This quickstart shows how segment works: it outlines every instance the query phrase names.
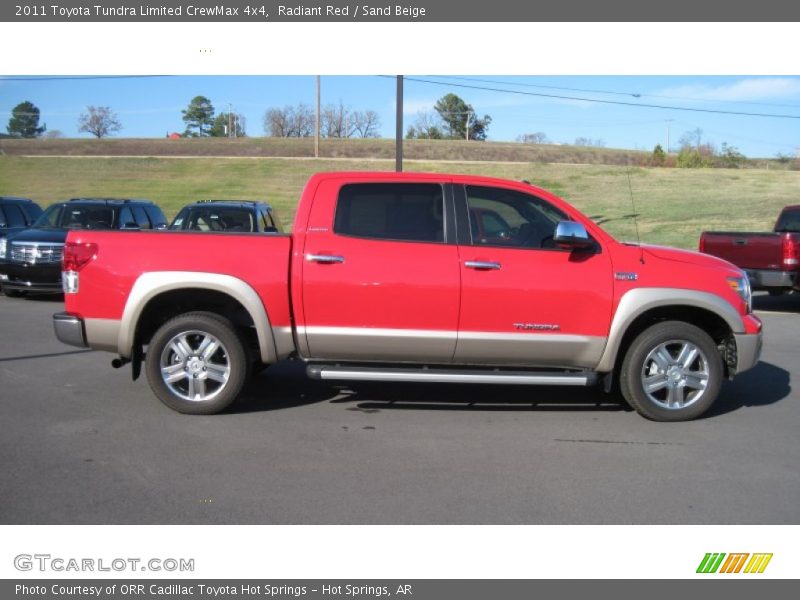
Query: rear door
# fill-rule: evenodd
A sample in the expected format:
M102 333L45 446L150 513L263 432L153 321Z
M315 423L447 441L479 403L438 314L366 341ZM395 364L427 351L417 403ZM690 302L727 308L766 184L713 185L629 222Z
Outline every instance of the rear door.
M362 182L356 183L333 179L321 183L314 198L305 240L302 280L303 323L298 327L298 336L305 339L305 354L316 359L341 359L365 361L451 362L455 349L458 321L460 280L457 248L451 226L450 186L443 181Z
M494 186L469 186L455 186L455 196L458 207L462 288L459 333L455 363L537 366L593 367L599 360L605 345L610 325L613 289L610 258L599 245L589 251L573 251L557 248L552 240L556 222L570 218L546 200L518 190Z

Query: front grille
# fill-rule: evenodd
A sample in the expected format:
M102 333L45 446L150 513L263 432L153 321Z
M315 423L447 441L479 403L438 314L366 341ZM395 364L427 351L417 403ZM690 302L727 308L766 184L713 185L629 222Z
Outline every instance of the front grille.
M63 253L63 244L35 243L12 242L10 256L12 262L30 264L52 264L61 262Z

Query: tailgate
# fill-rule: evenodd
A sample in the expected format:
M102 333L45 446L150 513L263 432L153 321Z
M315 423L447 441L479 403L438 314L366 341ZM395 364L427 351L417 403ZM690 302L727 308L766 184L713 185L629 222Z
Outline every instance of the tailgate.
M701 240L700 251L728 261L741 268L771 270L782 269L783 246L782 235L778 233L716 232L703 232Z

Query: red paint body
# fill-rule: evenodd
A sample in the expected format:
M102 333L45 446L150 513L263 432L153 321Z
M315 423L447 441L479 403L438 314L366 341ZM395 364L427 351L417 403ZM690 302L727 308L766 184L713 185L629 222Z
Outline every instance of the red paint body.
M546 191L524 183L480 177L403 173L325 173L312 176L302 193L291 236L264 234L218 234L183 232L70 232L68 242L98 244L97 256L80 271L80 292L65 296L67 312L86 318L120 319L133 284L141 274L152 271L196 271L234 276L250 285L261 298L272 326L374 328L444 331L513 332L512 322L558 323L559 333L607 337L617 304L627 290L644 287L665 287L710 292L728 301L744 318L750 333L761 329L757 318L747 315L743 302L725 279L742 274L732 264L706 255L666 248L630 246L617 242L569 204ZM589 255L560 250L527 249L363 239L333 233L334 212L339 189L345 184L357 182L430 182L507 188L542 198L585 227L600 249ZM504 266L496 272L464 268L465 260L498 261ZM320 264L306 260L306 254L328 254L345 256L343 264ZM619 280L614 275L620 272L637 273L636 281Z

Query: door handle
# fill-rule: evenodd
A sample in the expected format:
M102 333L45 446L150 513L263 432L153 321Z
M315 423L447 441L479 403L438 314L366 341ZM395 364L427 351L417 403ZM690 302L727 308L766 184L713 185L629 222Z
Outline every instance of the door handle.
M325 264L329 264L344 263L344 257L336 255L330 255L306 254L306 260L319 263Z
M501 263L497 262L489 261L465 261L464 265L468 268L479 270L501 270Z

